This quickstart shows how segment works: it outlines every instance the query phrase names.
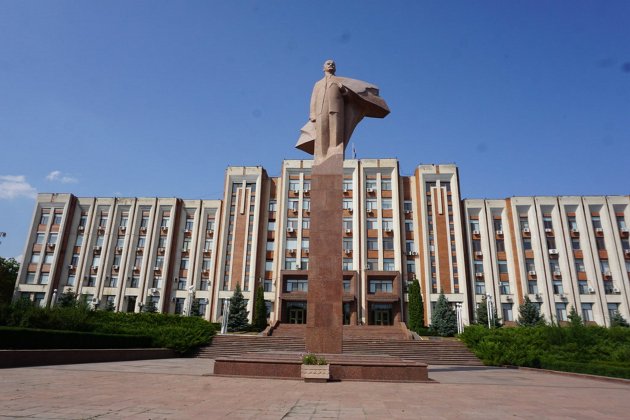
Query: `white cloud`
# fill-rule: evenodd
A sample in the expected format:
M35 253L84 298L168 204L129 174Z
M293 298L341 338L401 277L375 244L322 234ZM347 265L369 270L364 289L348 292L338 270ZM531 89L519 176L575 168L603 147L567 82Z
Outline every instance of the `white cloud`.
M73 183L77 183L79 179L65 175L63 175L61 171L57 170L54 170L47 175L46 178L49 181L56 181L60 182L64 184Z
M22 197L35 198L37 193L36 189L29 184L26 180L26 177L22 175L0 175L0 199L12 199Z

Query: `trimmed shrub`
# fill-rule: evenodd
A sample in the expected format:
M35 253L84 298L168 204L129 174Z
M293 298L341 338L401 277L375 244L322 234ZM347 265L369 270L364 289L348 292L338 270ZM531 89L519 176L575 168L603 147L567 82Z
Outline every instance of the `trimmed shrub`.
M152 341L151 337L136 335L104 334L98 333L36 329L13 327L0 327L0 348L7 349L66 349L139 348L151 347Z

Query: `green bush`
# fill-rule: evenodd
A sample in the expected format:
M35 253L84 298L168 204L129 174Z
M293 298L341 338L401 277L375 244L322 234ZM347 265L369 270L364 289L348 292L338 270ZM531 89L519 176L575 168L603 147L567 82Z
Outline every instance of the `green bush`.
M607 328L577 324L570 327L546 326L489 329L479 326L468 326L460 337L475 354L488 365L511 365L563 370L575 372L598 374L609 376L626 377L626 371L630 369L630 329L621 327Z
M209 343L216 330L214 325L198 317L184 317L176 315L153 313L127 313L90 310L88 306L80 304L63 307L57 306L49 309L37 307L28 301L19 301L0 311L0 325L49 330L58 330L101 333L106 334L116 334L139 335L151 337L150 347L165 347L184 353L195 347Z
M0 348L7 349L67 349L122 348L142 348L151 347L152 340L150 337L137 335L123 335L92 333L84 332L37 329L14 327L0 327Z

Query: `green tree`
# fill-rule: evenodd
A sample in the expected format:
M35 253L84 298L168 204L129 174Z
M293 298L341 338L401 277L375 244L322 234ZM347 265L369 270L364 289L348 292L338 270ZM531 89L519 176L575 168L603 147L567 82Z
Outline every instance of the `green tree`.
M483 296L481 301L478 305L476 309L476 323L487 328L488 326L488 317L487 300L486 296ZM496 305L493 308L493 321L491 326L494 328L498 328L502 326L501 321L497 314Z
M537 306L533 303L531 301L526 295L523 304L519 305L519 317L517 323L519 326L526 327L531 327L540 325L544 324L544 320L539 311Z
M617 327L615 326L624 327L630 327L630 325L624 318L619 311L616 311L611 319L611 327Z
M408 289L409 303L409 329L417 333L424 327L424 308L420 285L417 279L414 278Z
M14 258L10 258L6 259L0 256L0 304L10 304L12 299L16 281L20 265Z
M263 331L267 326L267 310L264 298L264 290L262 285L259 285L256 289L254 305L253 324L258 330Z
M158 311L154 301L150 299L149 299L145 305L143 306L142 311L146 313L157 313Z
M441 336L453 336L457 331L457 320L455 311L451 308L447 299L442 291L440 295L433 311L431 329Z
M246 303L239 284L237 284L233 295L230 299L229 316L227 330L233 332L249 330L248 316L249 312L246 308Z
M201 316L200 309L200 299L193 299L190 310L190 316L194 316L198 317Z
M571 327L578 327L585 326L581 317L578 313L575 307L572 306L568 316L568 319Z
M67 290L67 291L60 294L57 300L57 306L66 308L67 307L77 307L79 302L78 301L77 294L71 289Z

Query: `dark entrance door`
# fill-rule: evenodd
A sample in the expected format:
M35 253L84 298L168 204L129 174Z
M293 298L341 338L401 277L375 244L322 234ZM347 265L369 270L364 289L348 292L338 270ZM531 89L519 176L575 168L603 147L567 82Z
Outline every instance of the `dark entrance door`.
M392 317L392 304L372 304L371 312L372 324L375 325L380 325L387 326L392 325L393 318Z
M289 324L306 324L307 318L306 304L301 302L293 302L287 304L287 315Z

